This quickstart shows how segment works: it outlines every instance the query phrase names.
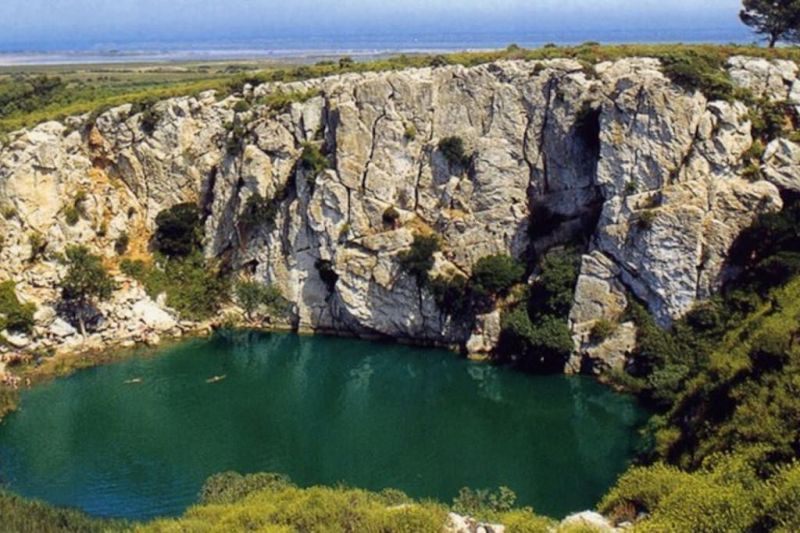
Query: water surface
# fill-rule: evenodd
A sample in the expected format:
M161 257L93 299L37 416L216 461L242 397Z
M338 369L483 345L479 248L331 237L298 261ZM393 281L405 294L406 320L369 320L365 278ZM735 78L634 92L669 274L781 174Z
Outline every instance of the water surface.
M556 517L593 506L629 462L643 414L630 398L616 394L587 378L555 376L537 377L459 359L446 351L336 338L242 332L180 343L154 353L144 352L118 363L90 369L22 393L21 409L0 424L0 481L16 492L57 504L79 507L92 514L136 519L179 514L194 501L206 477L222 471L285 473L301 486L342 483L367 489L398 488L413 496L450 501L462 486L478 488L505 485L517 492L519 503ZM217 375L225 379L209 383Z

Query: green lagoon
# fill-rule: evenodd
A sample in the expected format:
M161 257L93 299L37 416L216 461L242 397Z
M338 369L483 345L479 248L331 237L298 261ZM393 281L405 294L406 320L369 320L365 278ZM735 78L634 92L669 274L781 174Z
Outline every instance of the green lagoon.
M93 368L22 393L21 409L0 423L0 484L20 494L56 504L77 507L95 515L138 519L179 514L195 500L205 478L221 471L284 473L300 486L341 484L368 489L397 488L416 498L430 498L449 503L461 487L483 488L510 487L518 494L518 503L555 517L592 507L630 462L645 414L632 398L618 394L586 377L530 376L504 368L466 361L447 351L331 337L237 332L176 344L156 351L144 350L117 363Z

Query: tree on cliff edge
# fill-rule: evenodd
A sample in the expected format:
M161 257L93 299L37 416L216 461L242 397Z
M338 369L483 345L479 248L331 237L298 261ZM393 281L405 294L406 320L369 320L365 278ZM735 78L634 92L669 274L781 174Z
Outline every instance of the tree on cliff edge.
M800 0L743 0L743 8L740 12L740 18L743 23L752 28L755 33L765 36L770 48L774 47L778 41L784 40L789 41L800 41Z
M105 300L110 297L115 287L112 279L103 265L100 257L91 254L87 248L82 246L72 246L66 250L66 256L69 265L67 273L62 283L62 298L79 322L81 333L85 338L86 332L85 322L87 313L93 308L93 300Z

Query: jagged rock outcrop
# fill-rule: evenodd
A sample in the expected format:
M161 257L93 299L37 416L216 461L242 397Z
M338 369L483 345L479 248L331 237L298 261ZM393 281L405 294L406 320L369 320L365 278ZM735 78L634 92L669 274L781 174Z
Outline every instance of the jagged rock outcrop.
M758 213L781 209L778 187L796 188L799 147L784 139L766 151L763 182L743 179L743 155L752 144L747 108L741 103L711 102L670 82L655 59L630 58L598 65L592 70L573 60L505 61L469 68L455 66L382 73L350 74L317 80L246 88L254 105L245 111L233 111L240 97L219 98L212 92L166 100L155 105L156 124L143 125L143 115L124 105L101 114L94 126L84 127L82 117L18 132L0 151L0 231L5 237L0 257L0 279L15 279L21 299L54 307L62 267L53 259L68 243L85 243L115 263L114 241L124 233L130 236L132 254L144 254L158 212L179 202L199 202L205 214L206 256L225 258L234 268L276 285L291 303L297 328L386 336L439 344L469 344L484 351L496 340L499 314L485 316L478 327L440 312L431 294L399 268L398 255L409 247L416 233L436 232L443 239L434 272L468 275L477 259L497 252L523 257L530 248L539 251L587 231L592 237L578 284L571 319L577 349L569 369L620 367L636 339L631 325L624 325L600 346L593 346L589 333L599 319L618 321L631 294L644 301L661 324L667 325L718 288L730 244ZM729 64L733 80L757 93L783 100L800 93L794 63L735 57ZM240 215L254 193L275 203L275 218L244 227ZM449 135L463 138L470 162L450 162L436 146ZM300 162L308 145L318 146L328 157L330 168L318 173ZM530 241L529 224L541 211L557 217L560 224ZM310 95L279 110L258 103L260 98L278 92ZM139 318L175 330L174 317L155 314L148 303L139 304ZM84 215L75 225L68 224L63 213L78 201ZM45 238L44 259L29 260L36 254L34 234ZM321 265L335 273L335 284L320 275ZM399 219L388 225L383 214L392 207Z

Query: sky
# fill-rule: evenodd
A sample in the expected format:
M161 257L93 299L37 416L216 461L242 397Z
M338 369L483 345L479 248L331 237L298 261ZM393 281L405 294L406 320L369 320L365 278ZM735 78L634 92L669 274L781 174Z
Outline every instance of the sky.
M595 28L599 31L635 27L639 29L730 28L738 25L739 0L399 0L392 2L380 0L0 0L0 49L41 50L71 45L89 48L128 42L158 42L240 40L268 37L296 37L300 35L334 36L338 35L429 32L519 32L570 28L588 31Z

